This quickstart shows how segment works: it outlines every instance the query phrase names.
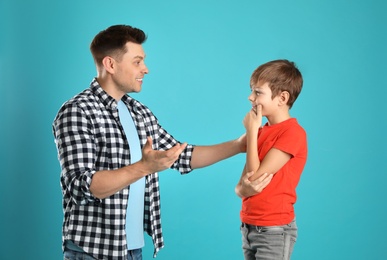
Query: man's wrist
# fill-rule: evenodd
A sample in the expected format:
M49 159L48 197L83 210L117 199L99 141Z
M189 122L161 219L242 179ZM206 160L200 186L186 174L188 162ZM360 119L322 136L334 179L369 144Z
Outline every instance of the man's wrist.
M143 177L148 175L154 172L151 171L153 170L151 170L147 167L146 162L145 163L142 159L137 162L131 165L135 167L135 171L141 175Z

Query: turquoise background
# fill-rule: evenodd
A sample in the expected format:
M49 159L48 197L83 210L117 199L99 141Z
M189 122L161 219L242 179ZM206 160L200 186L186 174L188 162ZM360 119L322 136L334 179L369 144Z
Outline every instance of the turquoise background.
M298 188L299 199L296 205L299 236L292 259L387 259L386 235L387 230L386 189L387 175L386 125L387 21L387 2L381 0L273 1L248 0L202 1L145 0L141 1L92 1L88 0L50 1L0 0L0 76L1 88L0 117L0 167L1 171L0 192L0 259L62 259L61 242L62 206L59 180L60 170L50 126L61 104L88 86L96 71L88 47L95 34L113 24L129 24L143 29L148 35L148 40L144 45L150 74L145 77L142 93L133 95L152 109L164 127L179 140L197 144L213 144L236 138L244 132L242 120L249 107L249 76L258 65L273 59L286 58L296 62L304 75L304 89L291 111L308 132L309 158ZM183 176L171 170L160 173L163 221L165 245L156 259L242 259L239 220L240 201L233 192L244 162L244 154ZM151 259L153 248L148 237L143 259Z

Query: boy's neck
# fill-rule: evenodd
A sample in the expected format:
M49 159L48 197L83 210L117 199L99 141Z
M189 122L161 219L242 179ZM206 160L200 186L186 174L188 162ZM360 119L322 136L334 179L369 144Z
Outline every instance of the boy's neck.
M282 122L287 120L291 118L289 111L288 109L285 113L285 110L283 113L279 113L275 115L267 116L266 117L268 121L268 125L274 125Z

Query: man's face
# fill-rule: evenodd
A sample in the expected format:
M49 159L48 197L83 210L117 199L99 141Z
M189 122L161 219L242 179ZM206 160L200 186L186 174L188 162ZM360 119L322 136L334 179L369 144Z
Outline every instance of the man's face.
M117 88L117 90L123 92L124 94L132 92L139 92L141 91L143 79L145 74L148 74L148 70L144 62L145 58L145 54L143 49L141 45L130 42L126 44L127 51L122 57L120 61L115 60L115 64L116 66L114 70L115 72L112 77L113 80Z

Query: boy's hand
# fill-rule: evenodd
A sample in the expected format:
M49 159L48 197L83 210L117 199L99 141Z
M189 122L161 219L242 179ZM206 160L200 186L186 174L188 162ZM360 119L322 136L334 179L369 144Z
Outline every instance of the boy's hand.
M253 172L249 172L244 176L242 178L240 184L236 191L239 196L242 197L249 197L259 193L271 182L273 176L274 175L265 173L256 180L252 181L248 179L255 173Z
M253 107L246 115L243 121L244 126L246 129L246 131L257 130L258 130L262 123L262 105L258 105L257 107Z

